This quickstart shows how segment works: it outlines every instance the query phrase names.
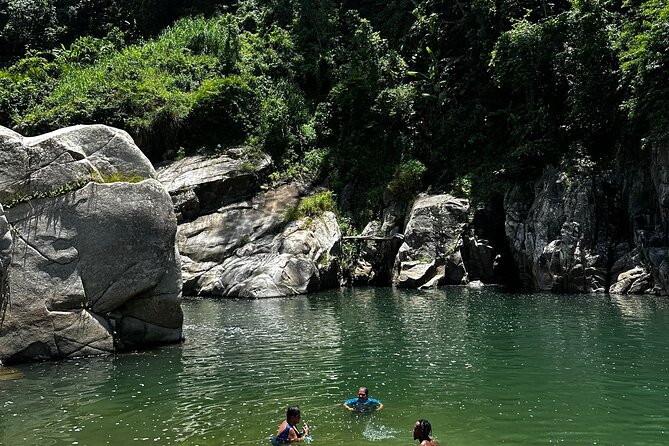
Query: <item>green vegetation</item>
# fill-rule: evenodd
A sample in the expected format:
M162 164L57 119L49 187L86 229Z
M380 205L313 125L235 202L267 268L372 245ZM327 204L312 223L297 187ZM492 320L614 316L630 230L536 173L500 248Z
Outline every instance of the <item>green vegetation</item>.
M96 175L76 181L53 187L52 189L44 191L35 191L28 194L22 193L18 193L1 203L4 209L8 209L21 203L40 198L53 198L80 189L91 182L99 183L103 184L120 182L139 183L147 178L139 175L132 175L119 172L115 172L109 175L103 176Z
M115 173L99 178L93 178L93 181L100 183L114 183L118 182L137 183L147 179L146 177L138 175L132 175L120 172L113 172Z
M536 174L548 163L569 167L587 162L602 166L614 161L618 152L642 150L641 143L669 137L669 84L669 5L666 0L570 1L506 0L422 0L362 1L276 0L272 1L98 0L0 0L0 123L30 136L70 124L103 123L126 129L152 160L172 159L243 143L272 156L276 170L270 178L277 181L299 178L325 180L357 227L379 214L386 189L406 200L421 190L448 191L476 198L498 190L506 182Z
M334 194L330 191L325 191L302 199L298 205L289 209L286 213L284 220L286 223L306 217L317 217L328 211L336 211L336 204Z
M47 198L53 198L79 189L89 183L89 179L84 179L77 181L58 186L46 191L35 191L28 194L22 193L18 193L5 200L2 204L2 206L5 210L13 207L17 205L34 199Z
M392 179L388 185L388 188L395 196L406 199L411 199L412 195L420 191L421 185L421 180L427 169L425 165L419 161L415 160L410 160L399 165Z

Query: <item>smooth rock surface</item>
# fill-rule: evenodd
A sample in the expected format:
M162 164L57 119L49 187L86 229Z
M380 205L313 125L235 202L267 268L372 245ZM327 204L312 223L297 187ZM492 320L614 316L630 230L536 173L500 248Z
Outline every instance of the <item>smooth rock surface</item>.
M4 265L7 232L2 228L9 225L11 241L11 261L7 273L6 307L0 333L0 360L5 363L64 358L148 347L153 345L180 341L182 337L181 279L178 253L175 248L176 220L169 195L155 177L154 169L125 132L102 126L77 126L34 138L23 138L4 129L0 138L0 179L14 178L11 188L29 194L17 201L5 192L4 198L13 205L0 220L0 258ZM13 153L20 162L13 162L7 153Z
M446 284L461 284L467 282L467 274L461 257L462 235L467 223L467 216L469 207L468 200L446 195L422 196L416 199L410 212L404 234L404 241L399 250L395 263L394 283L401 287L413 288L435 286Z
M199 282L199 291L204 294L231 297L274 297L299 294L338 286L338 265L336 261L338 255L341 236L335 214L326 211L322 216L308 217L289 223L279 235L268 235L254 240L236 249L233 254L220 264L203 274Z

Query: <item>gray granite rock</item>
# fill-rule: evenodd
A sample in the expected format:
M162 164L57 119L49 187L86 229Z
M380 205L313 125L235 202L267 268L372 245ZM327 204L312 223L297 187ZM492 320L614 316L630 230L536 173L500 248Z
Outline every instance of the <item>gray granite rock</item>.
M454 197L450 195L435 195L433 196L422 196L416 199L410 212L404 234L404 241L399 250L395 263L394 283L398 286L412 288L435 286L446 284L461 284L467 282L467 274L461 257L462 235L467 224L469 204L467 200Z
M170 197L160 183L154 179L155 173L149 162L124 132L102 126L79 126L32 138L24 138L5 130L0 140L0 153L4 154L0 167L0 179L13 178L14 191L29 192L20 200L13 200L11 193L3 195L12 205L0 219L0 232L5 234L0 243L0 259L5 259L7 233L2 227L10 226L11 260L7 273L6 306L0 332L0 361L6 363L45 359L55 359L141 348L163 343L177 342L182 338L181 279L178 253L175 248L176 222ZM11 152L20 160L28 153L30 162L18 164L6 155Z
M260 191L260 184L271 164L271 158L266 155L257 155L241 148L227 150L224 154L216 156L195 156L164 164L157 168L158 178L173 198L177 218L180 223L194 220L199 216L216 211L220 207L252 197Z
M325 212L322 216L304 218L290 223L277 235L267 235L254 240L238 248L220 264L203 274L198 282L200 292L204 294L231 297L273 297L300 294L338 286L337 261L341 236L336 218L332 212Z
M587 172L570 177L554 168L547 168L543 176L533 185L534 194L523 193L519 185L509 191L505 199L507 236L514 256L527 285L539 290L550 290L558 292L606 292L607 267L611 241L606 226L597 223L604 220L606 200L600 199L602 178ZM529 206L526 198L531 195Z

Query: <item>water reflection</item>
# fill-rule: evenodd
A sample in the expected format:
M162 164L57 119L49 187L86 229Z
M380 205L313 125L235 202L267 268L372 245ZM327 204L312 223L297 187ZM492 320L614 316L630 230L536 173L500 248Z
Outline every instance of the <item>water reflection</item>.
M21 379L24 377L23 373L18 369L11 367L0 367L0 381L5 381Z

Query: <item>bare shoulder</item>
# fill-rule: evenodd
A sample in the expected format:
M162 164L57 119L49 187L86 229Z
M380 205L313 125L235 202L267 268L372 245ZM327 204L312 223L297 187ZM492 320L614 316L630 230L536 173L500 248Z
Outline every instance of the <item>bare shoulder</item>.
M433 439L431 440L425 440L421 442L419 446L440 446L440 443L437 441Z

